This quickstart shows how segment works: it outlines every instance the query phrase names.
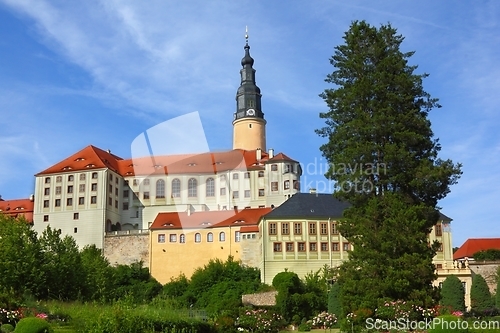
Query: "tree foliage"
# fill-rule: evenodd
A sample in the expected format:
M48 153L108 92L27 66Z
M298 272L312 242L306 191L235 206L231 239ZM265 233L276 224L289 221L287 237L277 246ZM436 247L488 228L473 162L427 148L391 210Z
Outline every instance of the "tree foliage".
M330 290L328 294L328 313L334 314L337 318L341 318L342 312L342 306L340 296L341 288L339 283L334 283Z
M316 132L329 140L319 148L329 163L329 169L325 177L336 181L335 196L352 204L345 212L338 230L354 245L348 259L340 268L338 281L342 284L342 300L344 315L362 309L375 310L378 299L406 300L421 306L432 306L439 294L430 286L435 277L432 260L438 245L428 246L428 234L438 219L437 202L446 196L461 174L460 165L437 157L441 148L434 136L427 116L432 109L440 107L437 100L424 90L422 83L427 74L415 74L416 66L409 65L408 60L415 52L401 52L400 47L404 39L390 24L376 28L363 21L355 21L344 35L344 44L337 46L330 62L336 69L324 80L336 86L321 93L330 111L319 114L327 125Z
M473 257L475 261L495 261L500 260L500 250L498 249L487 249L489 250L484 250L474 253Z
M461 281L455 275L451 275L446 278L443 283L441 289L441 297L440 304L445 307L450 309L452 311L465 311L465 292Z
M475 312L482 313L487 310L495 309L495 304L486 281L482 275L478 274L472 276L472 282L470 294L471 304L471 310Z

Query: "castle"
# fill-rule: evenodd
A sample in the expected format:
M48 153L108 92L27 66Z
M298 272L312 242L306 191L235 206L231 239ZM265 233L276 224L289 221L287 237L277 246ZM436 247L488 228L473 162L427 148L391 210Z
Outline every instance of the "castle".
M9 209L24 211L33 218L34 229L40 234L47 226L61 230L62 235L71 235L80 247L93 244L102 249L112 264L128 263L141 259L159 282L165 283L182 273L188 277L211 259L226 260L229 255L246 265L260 268L262 282L270 283L276 274L286 269L296 272L301 277L324 266L335 267L347 259L351 248L350 242L338 232L337 223L348 204L335 200L331 194L300 193L301 166L298 161L266 147L266 122L262 109L260 88L256 85L254 63L247 40L240 69L241 83L236 94L236 111L233 116L233 148L229 151L150 156L124 159L94 146L88 146L35 175L35 193L31 200L15 201L0 201L0 213ZM430 241L438 240L442 245L434 259L438 276L434 284L439 285L448 275L456 275L465 283L466 301L468 306L471 280L470 269L454 262L452 248L450 218L442 215L429 236Z

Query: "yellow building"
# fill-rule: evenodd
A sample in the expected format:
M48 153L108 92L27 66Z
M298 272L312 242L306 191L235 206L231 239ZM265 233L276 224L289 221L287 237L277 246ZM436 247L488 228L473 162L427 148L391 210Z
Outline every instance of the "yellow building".
M189 211L180 213L159 213L150 228L150 271L153 277L163 284L182 274L190 278L196 268L202 267L212 259L218 259L225 261L230 256L239 261L245 251L242 241L250 240L257 240L257 225L262 216L270 212L272 208L257 208L238 211L231 210L223 211L193 212Z

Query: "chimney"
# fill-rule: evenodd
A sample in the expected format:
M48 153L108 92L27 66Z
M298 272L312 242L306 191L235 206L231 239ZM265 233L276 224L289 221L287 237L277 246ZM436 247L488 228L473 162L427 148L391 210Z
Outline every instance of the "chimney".
M34 194L31 194L29 198L29 199L32 203L34 200Z
M310 188L309 191L310 194L316 194L316 188Z
M190 216L192 212L191 211L191 207L192 206L188 205L187 210L187 216Z
M257 148L256 151L256 157L257 161L261 162L260 161L262 158L262 152L261 148Z
M2 198L1 194L0 197L0 201L4 201Z
M274 149L270 148L268 152L268 155L269 159L273 158L274 156Z

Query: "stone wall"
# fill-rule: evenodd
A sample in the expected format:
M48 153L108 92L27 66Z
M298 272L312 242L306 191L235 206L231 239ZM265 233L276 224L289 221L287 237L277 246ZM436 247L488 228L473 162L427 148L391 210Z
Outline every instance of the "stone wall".
M277 291L271 291L267 292L253 294L250 294L242 295L242 301L243 305L248 306L246 305L257 306L272 306L276 305L276 299Z
M245 234L245 238L242 238L240 243L241 249L241 256L240 256L242 264L246 265L246 266L258 268L262 259L262 253L261 255L262 249L260 244L259 233L251 233L253 234L247 233L249 234Z
M500 266L500 261L485 261L481 262L469 261L469 266L473 274L478 274L482 276L486 281L489 287L491 293L495 293L496 289L496 281L495 276L497 271Z
M113 266L122 264L126 265L143 260L143 267L149 268L149 233L146 231L139 233L129 233L125 232L107 233L104 240L104 255Z

